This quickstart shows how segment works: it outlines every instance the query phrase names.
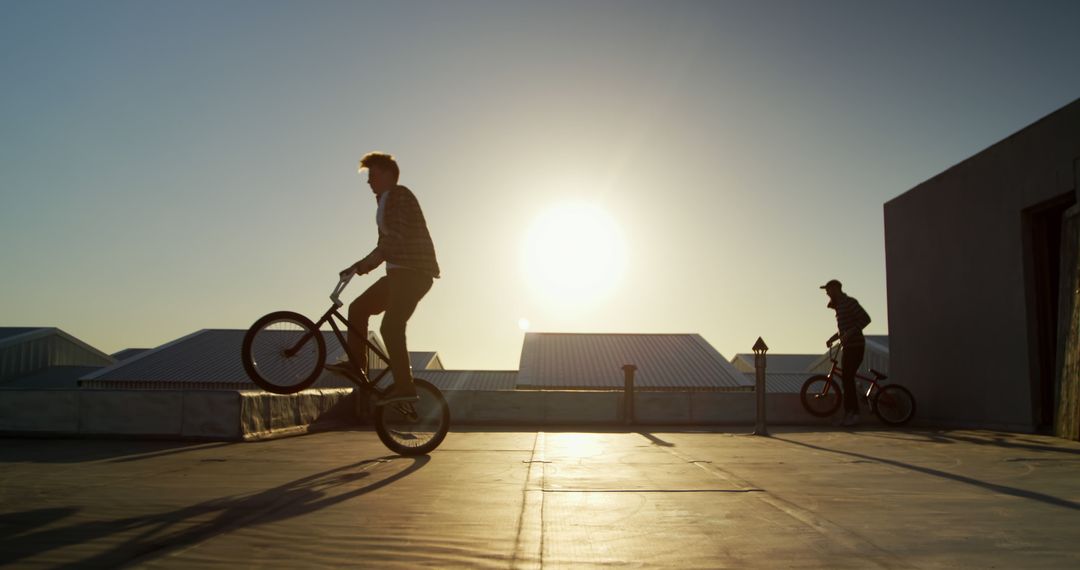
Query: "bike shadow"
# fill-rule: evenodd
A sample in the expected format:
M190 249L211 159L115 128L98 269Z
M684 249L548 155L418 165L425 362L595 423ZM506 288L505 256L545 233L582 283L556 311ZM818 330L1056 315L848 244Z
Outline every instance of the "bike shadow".
M48 438L46 446L41 443L47 438L26 437L27 438L0 438L0 464L27 462L34 463L78 463L91 461L129 462L141 460L150 457L162 456L243 444L235 442L189 442L117 439L105 439L95 440L93 445L87 445L87 440L74 437L70 438Z
M1002 448L1045 453L1069 455L1080 455L1080 448L1057 444L1043 440L1025 438L1021 434L983 431L962 432L950 430L926 431L905 430L896 432L892 434L885 432L864 432L854 431L850 433L871 437L911 441L917 438L930 443L949 444L963 443Z
M84 543L122 532L139 532L136 537L102 553L62 566L71 568L94 567L110 567L147 562L170 552L240 528L257 526L301 516L383 488L416 472L430 461L430 456L407 457L392 455L357 462L316 473L267 490L252 494L214 499L168 512L103 521L95 520L35 532L0 535L0 566L8 564L55 549ZM407 467L387 477L363 486L336 494L335 489L370 477L372 466L393 461L412 461ZM78 512L76 508L25 511L4 516L10 522L31 518L43 521L34 526L66 518ZM190 523L209 515L214 518L203 522Z

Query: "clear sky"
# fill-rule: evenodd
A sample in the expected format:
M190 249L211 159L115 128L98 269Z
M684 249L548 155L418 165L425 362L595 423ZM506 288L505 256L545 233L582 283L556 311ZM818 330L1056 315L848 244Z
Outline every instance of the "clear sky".
M372 149L393 152L425 211L444 272L409 324L410 349L438 351L450 368L515 369L526 318L532 331L700 333L729 358L763 336L774 352L821 352L836 323L819 284L838 277L874 318L867 332L887 333L882 203L1080 96L1080 1L1025 1L481 2L65 1L0 1L0 326L58 326L104 351L155 346L202 328L245 328L265 312L290 308L316 317L326 308L337 271L366 254L376 242L375 204L355 161ZM567 212L589 212L601 234L579 236ZM349 298L373 280L370 276L350 284Z

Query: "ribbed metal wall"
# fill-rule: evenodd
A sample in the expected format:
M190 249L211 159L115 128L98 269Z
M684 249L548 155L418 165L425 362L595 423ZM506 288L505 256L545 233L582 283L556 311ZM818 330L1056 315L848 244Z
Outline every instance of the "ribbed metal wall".
M517 371L478 371L456 370L421 370L413 369L413 376L430 382L443 391L467 390L474 391L493 391L514 390L516 386ZM392 381L392 374L388 374L379 384L380 387L387 387Z
M6 329L10 334L6 334L0 343L0 384L55 366L108 366L114 361L106 355L96 352L69 339L66 334L56 328L43 328L41 329Z
M798 394L801 390L803 383L809 378L816 374L805 372L800 373L766 373L766 393L775 393ZM753 385L756 381L756 372L743 373L747 381Z

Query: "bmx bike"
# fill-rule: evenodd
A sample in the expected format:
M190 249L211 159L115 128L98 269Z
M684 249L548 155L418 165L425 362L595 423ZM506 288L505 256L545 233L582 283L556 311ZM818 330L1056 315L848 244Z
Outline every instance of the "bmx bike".
M278 394L293 394L309 387L323 374L327 356L326 344L331 332L319 330L327 322L351 363L361 362L359 356L352 353L335 319L343 323L350 333L364 338L365 347L387 363L390 359L366 337L366 332L355 329L339 311L343 304L338 297L351 279L353 274L342 275L330 296L332 305L315 324L304 315L290 311L271 312L257 320L246 333L242 345L242 363L247 374L254 383L266 391ZM398 402L375 407L373 421L380 440L391 450L402 455L422 455L432 451L445 439L450 423L450 412L446 399L436 386L420 378L413 378L419 400L412 402ZM387 390L378 388L379 381L390 371L387 367L373 378L353 365L352 374L345 376L366 396L380 396Z
M879 384L888 376L871 368L872 378L856 373L854 378L868 383L866 391L862 392L857 389L858 395L867 402L871 410L883 423L893 426L906 424L914 415L916 407L915 400L910 391L898 384ZM830 346L829 357L833 365L827 374L814 376L806 380L800 390L800 400L805 410L812 415L819 417L826 417L835 413L842 403L842 391L836 379L843 373L838 363L839 345Z

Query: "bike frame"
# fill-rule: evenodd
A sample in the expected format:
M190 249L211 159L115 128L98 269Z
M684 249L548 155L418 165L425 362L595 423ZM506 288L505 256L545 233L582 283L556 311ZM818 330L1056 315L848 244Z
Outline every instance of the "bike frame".
M354 275L350 273L342 276L330 296L333 303L330 307L315 324L314 328L317 335L324 323L329 323L334 333L348 357L351 364L360 361L352 352L345 337L334 318L335 317L344 324L349 333L362 337L366 346L385 362L389 365L373 379L369 378L366 371L353 368L358 379L350 375L345 376L360 389L380 393L376 386L383 377L390 372L389 363L389 357L368 339L366 331L359 331L338 311L343 304L338 297ZM301 337L296 345L286 350L286 355L293 356L311 338L311 334Z
M838 359L840 351L838 347L835 351L830 346L830 360L832 364L830 371L826 376L831 380L837 381L837 377L842 378L843 369L839 366ZM870 383L864 395L867 400L874 391L880 389L878 381L884 378L871 378L860 374L856 371L854 377ZM822 395L827 394L832 383L826 383L825 389L822 391ZM842 386L842 380L837 384Z

